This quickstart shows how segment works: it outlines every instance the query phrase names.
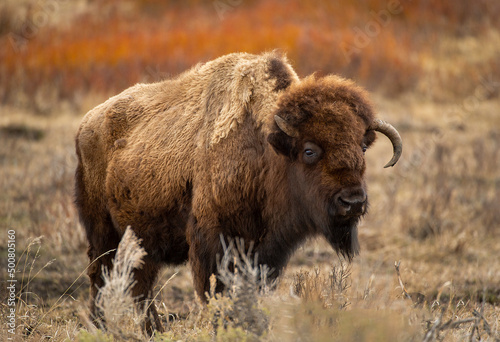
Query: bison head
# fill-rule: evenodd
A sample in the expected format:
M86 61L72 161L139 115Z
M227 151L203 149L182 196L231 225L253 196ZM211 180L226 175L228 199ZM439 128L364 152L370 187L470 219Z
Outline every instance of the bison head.
M311 76L289 87L280 97L275 115L274 131L268 137L269 142L277 152L288 158L287 175L291 195L289 201L297 213L296 221L311 233L324 235L335 250L350 259L359 251L357 236L357 225L360 219L367 211L368 201L364 176L366 167L364 153L372 145L376 137L375 131L379 131L389 137L394 147L394 155L386 167L395 165L401 154L402 144L400 136L392 126L380 120L375 119L372 108L367 99L365 92L350 81L334 76L319 78Z

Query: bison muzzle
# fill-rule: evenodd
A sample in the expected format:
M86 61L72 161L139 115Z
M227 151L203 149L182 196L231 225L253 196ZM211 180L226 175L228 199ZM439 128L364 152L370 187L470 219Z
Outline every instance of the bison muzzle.
M152 84L137 84L88 112L83 119L76 138L77 167L76 172L76 203L89 243L88 255L91 262L89 271L92 312L97 315L94 299L103 282L101 275L102 266L112 267L113 253L105 253L116 248L127 226L131 225L147 253L143 267L136 270L133 295L146 304L160 268L164 264L179 264L190 261L195 289L201 298L209 288L211 275L217 272L217 257L223 254L220 236L229 239L237 237L252 245L259 262L274 270L271 280L281 273L293 251L308 237L324 236L336 252L350 259L358 253L357 224L366 211L368 203L365 180L365 151L374 143L377 131L387 136L393 144L393 158L386 166L393 166L401 155L402 143L398 132L389 124L375 118L366 93L351 81L335 76L299 78L284 56L274 53L258 55L235 53L196 66L175 78ZM157 330L161 328L154 306L150 306Z

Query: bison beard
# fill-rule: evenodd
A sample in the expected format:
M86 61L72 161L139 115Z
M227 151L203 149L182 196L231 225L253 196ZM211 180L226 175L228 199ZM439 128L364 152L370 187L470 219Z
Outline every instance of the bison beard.
M353 257L359 254L358 231L357 226L361 218L357 217L346 218L335 216L329 218L330 223L328 231L325 235L325 237L330 244L338 254L340 254L350 261Z
M197 66L173 79L151 84L138 84L89 111L83 119L76 138L77 159L75 202L89 242L88 254L91 264L89 268L91 310L96 320L95 295L103 285L102 266L112 267L112 254L127 226L131 226L147 253L142 269L136 269L133 296L147 304L160 267L165 264L175 265L190 261L196 291L202 299L209 289L211 273L216 273L217 256L223 254L221 239L241 238L247 243L252 243L259 262L273 269L270 279L279 275L295 249L309 237L324 236L336 252L350 260L358 253L357 224L366 211L364 151L374 143L376 130L386 135L393 144L394 154L387 166L393 166L401 155L402 143L398 133L391 125L376 119L366 93L352 82L333 75L318 78L313 75L300 80L284 56L274 53L256 55L237 53ZM148 308L153 320L147 319L145 326L162 330L154 305ZM217 291L223 291L222 285L218 284Z

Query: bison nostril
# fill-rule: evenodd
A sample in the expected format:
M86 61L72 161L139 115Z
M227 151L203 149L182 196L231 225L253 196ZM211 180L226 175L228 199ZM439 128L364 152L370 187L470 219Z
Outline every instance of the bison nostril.
M346 189L337 195L336 202L337 210L337 214L344 216L356 216L361 215L365 212L366 208L367 197L365 191L361 189Z
M350 207L351 205L351 203L350 202L345 200L341 197L339 197L338 200L339 204L344 207Z
M353 205L364 204L366 201L366 195L362 195L364 196L353 196L345 198L344 196L344 198L340 196L338 199L339 203L344 206L349 206Z

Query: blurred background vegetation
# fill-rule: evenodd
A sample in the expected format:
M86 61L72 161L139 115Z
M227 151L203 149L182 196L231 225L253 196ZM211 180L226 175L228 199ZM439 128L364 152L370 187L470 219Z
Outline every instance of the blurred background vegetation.
M222 0L212 1L188 0L184 1L126 0L85 1L43 0L4 0L0 6L0 97L2 103L31 106L42 112L61 99L77 106L88 93L112 94L137 82L154 81L179 73L197 63L209 60L230 52L242 51L254 53L278 48L286 53L301 76L314 72L337 73L354 79L370 89L394 96L409 92L416 93L441 101L452 100L473 91L484 74L500 80L500 59L495 45L500 45L500 2L491 0L467 1L440 0L432 1L387 0L339 1Z

